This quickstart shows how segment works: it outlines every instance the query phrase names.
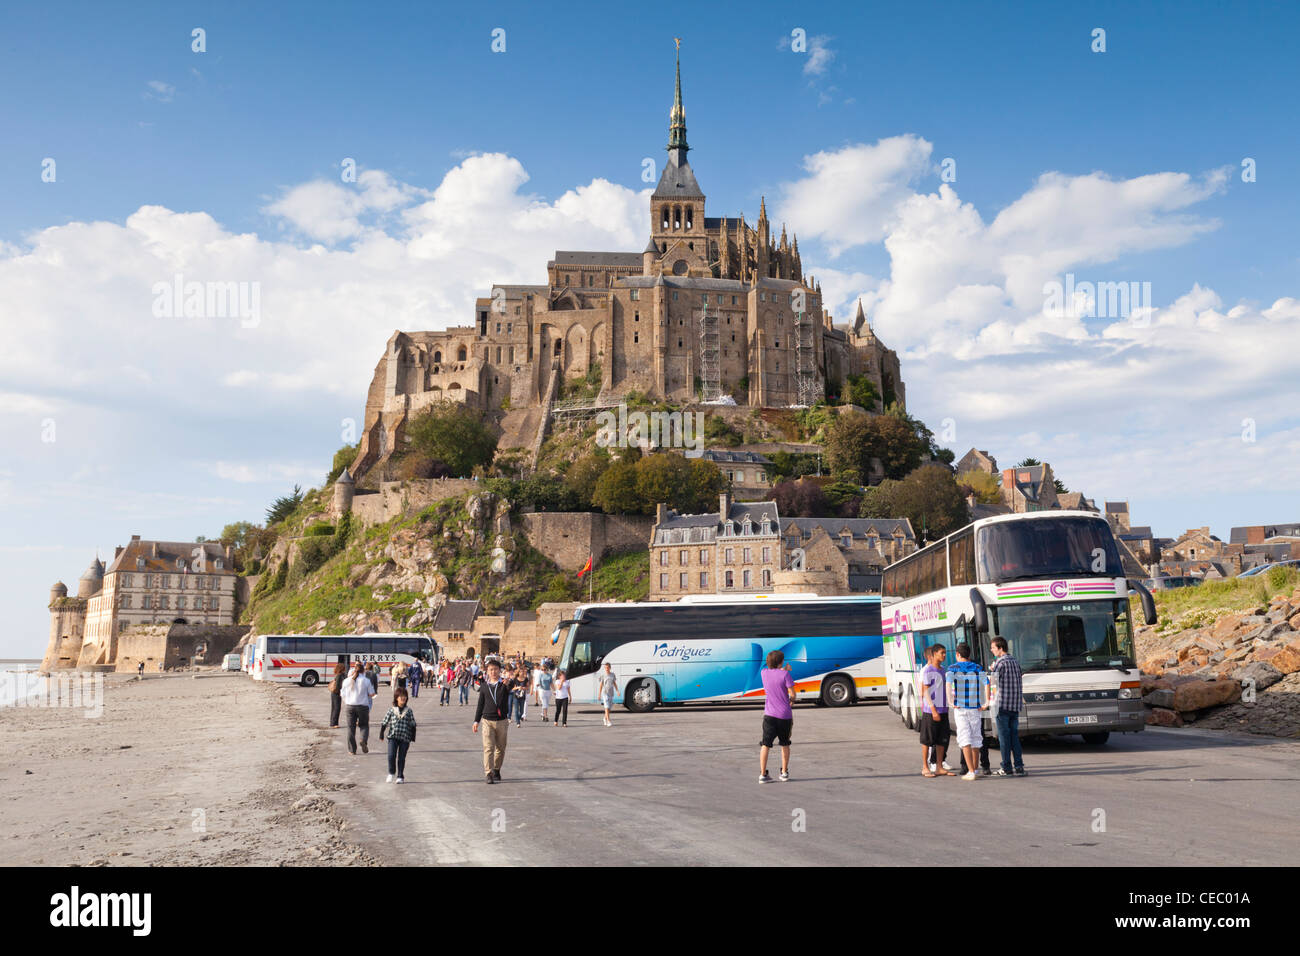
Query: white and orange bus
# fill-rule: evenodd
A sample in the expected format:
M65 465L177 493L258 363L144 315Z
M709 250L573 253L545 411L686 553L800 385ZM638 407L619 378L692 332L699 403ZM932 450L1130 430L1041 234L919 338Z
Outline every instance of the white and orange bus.
M374 662L379 666L381 682L389 677L392 668L399 660L409 665L419 658L425 665L437 662L437 647L428 635L416 633L369 633L358 635L262 635L257 638L251 675L257 680L298 683L308 688L329 680L337 663L349 664L356 659L368 664Z

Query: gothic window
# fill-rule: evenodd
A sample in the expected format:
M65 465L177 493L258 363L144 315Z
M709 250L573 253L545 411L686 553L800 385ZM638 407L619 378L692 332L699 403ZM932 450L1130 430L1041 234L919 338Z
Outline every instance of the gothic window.
M693 207L689 205L686 208L686 214L685 226L688 231L692 229L693 221Z
M435 366L441 364L442 360L441 351L434 351L433 359L433 363Z
M556 339L554 343L553 352L556 357L561 356L562 352L562 340Z
M673 230L680 230L682 223L682 211L680 206L675 206L673 212Z
M462 362L467 361L467 349L463 345L458 348L457 357L457 361Z
M670 225L669 220L669 210L667 206L662 207L662 231L667 231Z

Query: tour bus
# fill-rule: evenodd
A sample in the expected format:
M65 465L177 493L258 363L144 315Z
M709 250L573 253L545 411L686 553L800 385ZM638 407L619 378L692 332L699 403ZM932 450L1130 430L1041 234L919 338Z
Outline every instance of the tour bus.
M645 713L661 703L761 701L764 695L760 674L769 651L781 650L795 682L796 699L841 707L860 699L885 699L879 596L823 597L808 594L738 596L690 596L674 602L584 604L552 631L551 644L564 644L559 667L567 673L575 702L596 702L596 675L607 661L616 676L625 708Z
M1156 623L1154 600L1140 581L1126 581L1109 524L1095 513L1059 510L982 518L885 568L882 586L884 643L889 706L914 730L922 719L920 671L925 665L924 648L938 643L947 648L946 666L955 662L954 646L961 641L971 646L975 661L987 670L993 662L990 639L1001 636L1023 669L1024 706L1019 723L1020 736L1081 734L1088 744L1103 745L1111 732L1140 732L1146 726L1128 604L1130 591L1139 595L1147 624ZM996 735L992 712L985 714L985 734Z
M325 636L299 635L262 635L257 638L252 677L257 680L299 683L307 688L330 680L336 663L348 664L354 660L378 663L381 682L389 676L392 667L400 660L410 666L417 658L426 664L437 662L437 647L429 636L415 633L369 633L360 635Z
M241 669L245 674L253 675L257 648L256 641L246 644L242 649Z

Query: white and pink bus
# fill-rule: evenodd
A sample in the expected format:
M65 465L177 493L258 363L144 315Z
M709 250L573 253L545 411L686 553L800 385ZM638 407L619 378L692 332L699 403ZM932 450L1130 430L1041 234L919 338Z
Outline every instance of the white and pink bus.
M419 658L425 665L437 662L437 647L428 635L416 633L369 633L358 635L262 635L257 638L253 659L252 676L257 680L298 683L306 687L328 682L337 663L349 664L356 659L368 664L374 662L379 666L381 682L389 678L391 669L399 660L409 665Z

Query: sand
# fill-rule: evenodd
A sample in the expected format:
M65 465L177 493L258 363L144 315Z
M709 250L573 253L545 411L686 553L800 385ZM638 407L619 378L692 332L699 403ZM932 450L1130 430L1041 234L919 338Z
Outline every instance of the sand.
M0 706L0 862L9 865L375 865L375 858L350 842L329 792L351 784L329 784L314 767L314 750L336 732L314 726L284 700L283 687L253 681L243 674L214 671L146 676L105 675L100 716L86 718L87 709Z

